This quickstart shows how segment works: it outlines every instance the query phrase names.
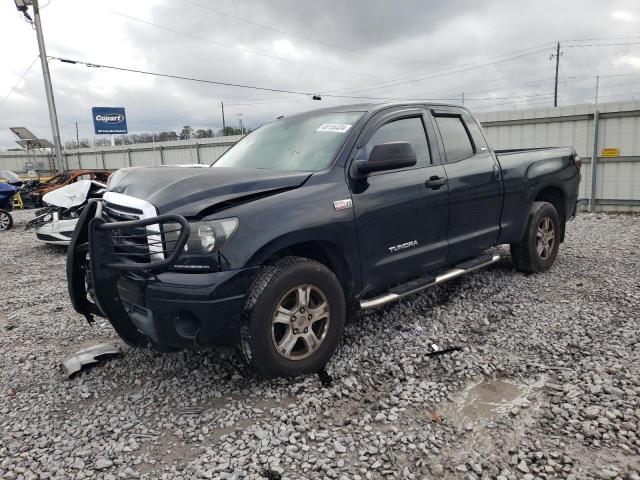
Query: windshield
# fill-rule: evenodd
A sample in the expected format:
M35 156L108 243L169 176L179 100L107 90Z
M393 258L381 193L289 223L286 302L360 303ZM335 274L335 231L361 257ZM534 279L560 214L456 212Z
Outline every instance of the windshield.
M362 116L364 112L345 112L343 113L331 113L281 119L261 127L250 134L230 149L214 163L212 167L231 167L285 170L319 171L328 167L337 151L344 141L353 124Z

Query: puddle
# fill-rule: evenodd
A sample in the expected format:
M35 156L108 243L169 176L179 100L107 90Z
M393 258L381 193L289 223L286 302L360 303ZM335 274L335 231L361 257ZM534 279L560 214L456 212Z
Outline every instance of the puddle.
M526 390L521 386L501 380L485 380L469 389L466 393L463 404L462 411L462 415L473 420L493 417L497 413L502 413L506 407L516 406L525 400L524 394Z
M451 407L460 416L472 421L491 419L515 407L521 406L527 399L527 395L532 389L542 387L545 378L541 377L531 384L522 384L502 379L487 379L466 388Z

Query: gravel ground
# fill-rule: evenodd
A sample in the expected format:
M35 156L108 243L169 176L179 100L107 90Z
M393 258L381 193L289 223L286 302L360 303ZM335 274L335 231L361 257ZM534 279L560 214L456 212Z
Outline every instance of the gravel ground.
M59 368L60 359L80 346L116 337L105 320L90 326L71 309L66 292L63 250L36 243L33 233L21 230L33 213L16 211L17 229L0 233L2 304L0 308L0 478L290 478L487 478L510 479L557 478L640 479L640 216L584 215L571 223L556 265L544 275L524 275L514 271L506 249L499 265L358 318L347 327L345 340L327 369L331 379L314 376L293 380L263 381L246 370L239 358L213 353L160 354L134 350L67 380ZM427 355L433 342L443 347L462 347L461 351L436 357Z

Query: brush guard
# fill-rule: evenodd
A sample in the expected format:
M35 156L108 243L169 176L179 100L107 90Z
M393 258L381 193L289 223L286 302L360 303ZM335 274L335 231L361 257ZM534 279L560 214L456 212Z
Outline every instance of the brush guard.
M131 346L145 346L148 342L147 338L138 331L130 319L126 307L120 299L117 285L121 274L125 272L152 274L167 270L175 264L188 239L189 233L189 223L184 217L175 214L161 215L155 217L129 221L109 222L103 217L103 206L101 200L95 199L89 201L80 218L71 239L67 255L67 279L70 298L74 309L92 323L94 316L100 316L108 319L118 334ZM180 232L177 240L168 249L163 240L163 228L164 224L171 224L174 230L178 224ZM148 242L142 242L144 236Z

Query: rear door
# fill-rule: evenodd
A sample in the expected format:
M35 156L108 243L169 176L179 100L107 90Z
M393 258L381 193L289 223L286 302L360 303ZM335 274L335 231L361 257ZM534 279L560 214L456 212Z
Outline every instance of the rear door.
M449 188L448 265L458 260L478 255L482 251L495 244L499 234L499 220L502 201L502 184L499 166L495 160L477 123L466 110L452 107L438 107L431 110L446 160L445 167Z
M364 291L378 290L426 271L433 270L445 262L447 251L447 230L448 210L447 188L444 169L438 162L438 144L430 145L427 139L426 130L433 139L434 130L427 113L423 108L410 108L379 115L370 121L358 140L356 158L366 158L373 147L381 143L401 141L411 142L419 159L414 167L373 173L362 179L349 178L355 215L362 269Z

